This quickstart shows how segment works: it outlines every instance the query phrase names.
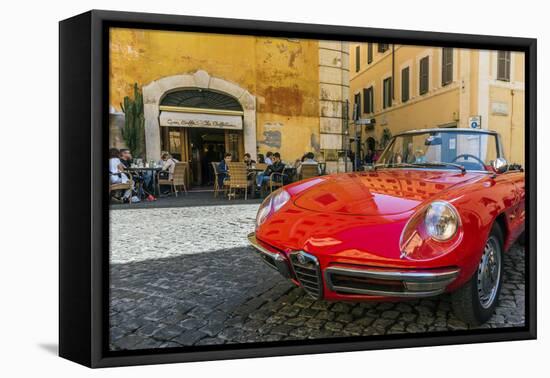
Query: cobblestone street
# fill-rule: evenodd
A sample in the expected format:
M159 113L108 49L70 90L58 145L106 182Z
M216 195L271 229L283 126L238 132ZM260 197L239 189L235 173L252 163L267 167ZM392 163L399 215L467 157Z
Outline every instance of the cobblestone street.
M313 300L302 290L265 265L247 244L246 235L252 230L257 204L148 209L111 210L111 274L110 345L113 350L268 341L362 335L392 334L463 329L469 328L451 314L448 296L419 300L388 303L332 303ZM524 322L524 249L516 245L504 257L504 280L499 305L495 315L482 328L523 326Z

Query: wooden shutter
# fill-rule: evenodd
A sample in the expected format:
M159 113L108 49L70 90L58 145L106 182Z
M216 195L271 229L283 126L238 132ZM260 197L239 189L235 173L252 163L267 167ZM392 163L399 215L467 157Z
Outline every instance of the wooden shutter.
M422 95L428 92L429 82L429 57L427 56L420 60L420 71L419 76L420 82L419 91L420 95Z
M373 45L372 43L368 43L367 56L367 62L368 64L372 63L373 59Z
M445 86L453 81L453 48L442 48L442 85Z
M402 71L402 84L401 86L402 102L407 102L409 99L409 84L410 80L409 75L410 77L410 71L409 67L405 67Z
M355 115L357 117L354 119L358 119L361 118L361 95L362 94L359 93L355 94L354 103L354 109L356 106L357 112Z
M384 79L383 84L383 108L391 107L392 103L391 82L391 77Z
M360 68L360 45L356 46L355 57L356 72L359 72Z
M364 113L372 113L373 111L373 90L372 86L363 90L363 109Z

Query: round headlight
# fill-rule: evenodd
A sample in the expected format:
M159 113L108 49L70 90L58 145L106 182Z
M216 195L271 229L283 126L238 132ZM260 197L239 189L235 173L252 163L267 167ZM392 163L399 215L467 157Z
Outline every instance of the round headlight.
M256 217L256 227L258 227L265 222L271 211L271 203L272 197L268 196L262 203L259 208Z
M431 203L426 211L424 220L427 232L430 237L439 241L446 241L453 237L457 231L459 223L459 217L457 211L450 203L443 201L436 201Z
M256 227L258 227L264 223L271 213L277 211L287 203L290 199L290 195L283 189L279 189L271 194L263 201L258 210L256 218Z
M273 211L275 212L277 211L289 201L290 197L290 195L283 189L281 189L274 193L272 200Z

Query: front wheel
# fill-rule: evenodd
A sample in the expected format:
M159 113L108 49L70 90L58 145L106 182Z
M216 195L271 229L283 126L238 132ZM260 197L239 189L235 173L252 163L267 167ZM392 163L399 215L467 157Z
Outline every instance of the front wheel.
M466 284L452 294L452 305L455 315L465 322L471 325L479 325L487 321L493 314L497 305L502 282L503 236L499 225L495 223L487 240L481 257L478 266L477 270Z

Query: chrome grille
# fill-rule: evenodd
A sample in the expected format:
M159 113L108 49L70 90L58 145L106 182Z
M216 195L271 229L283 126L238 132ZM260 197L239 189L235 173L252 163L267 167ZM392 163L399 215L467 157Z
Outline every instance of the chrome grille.
M302 286L309 295L317 299L322 298L323 291L322 288L322 282L319 264L317 258L314 256L302 251L290 253L290 260L297 279Z

